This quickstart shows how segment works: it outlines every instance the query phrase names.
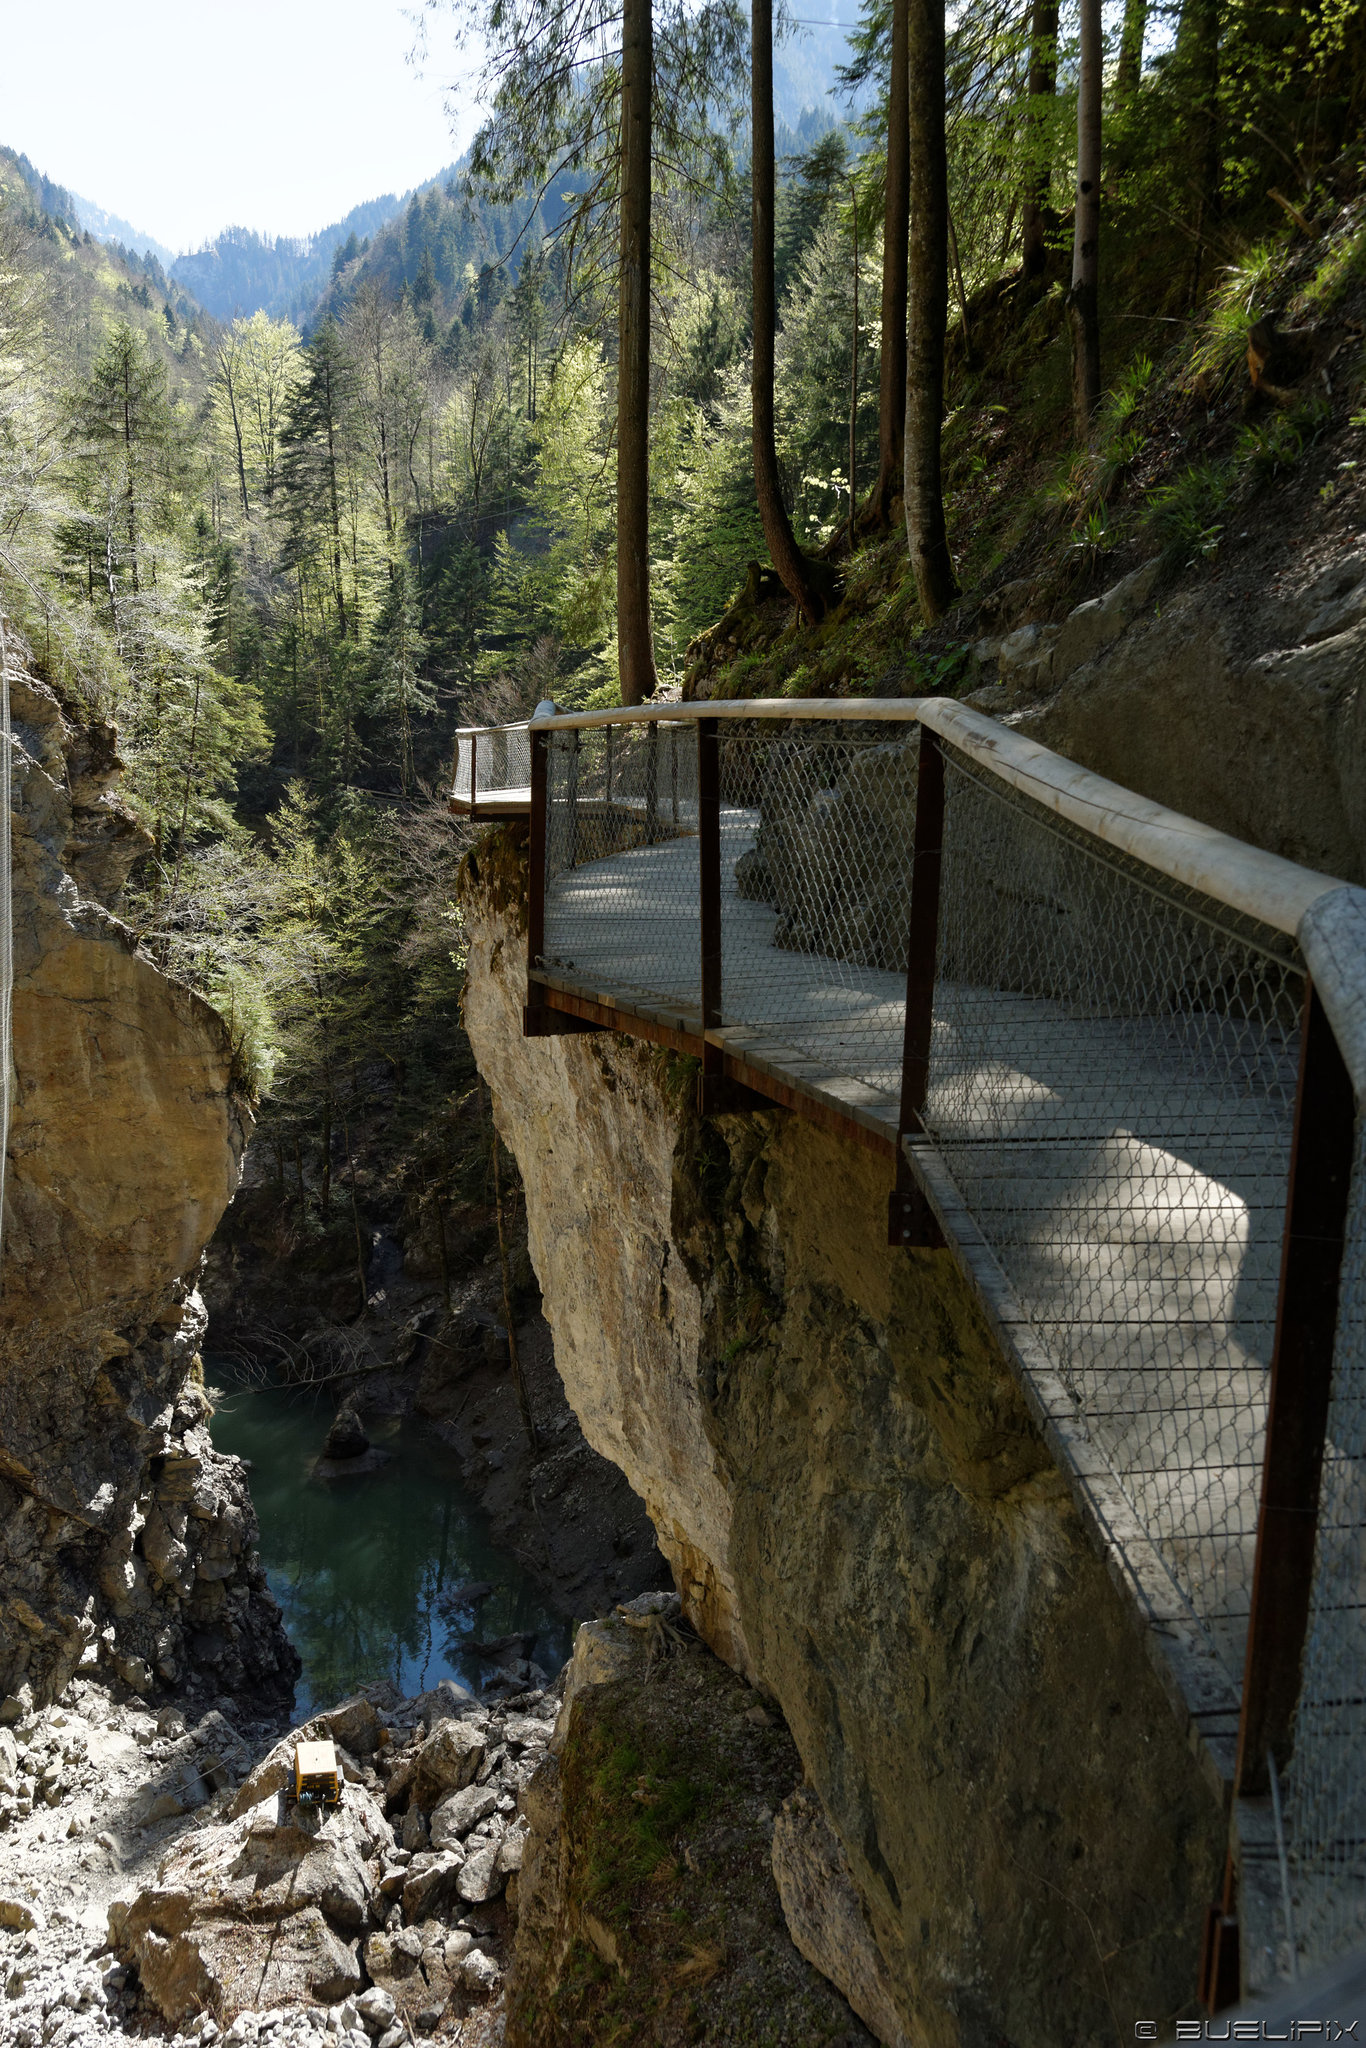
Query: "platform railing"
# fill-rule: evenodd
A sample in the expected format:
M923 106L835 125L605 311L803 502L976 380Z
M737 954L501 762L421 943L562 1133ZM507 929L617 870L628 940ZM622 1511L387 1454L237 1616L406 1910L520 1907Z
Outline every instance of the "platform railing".
M451 804L456 812L478 820L491 821L529 815L531 741L526 723L494 727L467 727L457 731L452 777Z
M842 1127L894 1160L890 1241L951 1244L975 1285L1103 1556L1144 1620L1156 1664L1236 1825L1228 1889L1209 1927L1203 1991L1212 2005L1236 1996L1238 1904L1244 1919L1243 1982L1339 1953L1366 1932L1366 1707L1366 1202L1352 1161L1356 1100L1366 1070L1366 895L1137 797L950 699L668 705L533 719L529 728L530 888L527 1033L619 1028L695 1054L704 1110L741 1087Z

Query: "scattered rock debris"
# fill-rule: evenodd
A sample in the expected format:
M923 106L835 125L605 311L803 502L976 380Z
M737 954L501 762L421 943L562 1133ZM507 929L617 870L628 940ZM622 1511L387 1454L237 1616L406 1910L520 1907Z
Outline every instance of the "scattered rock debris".
M501 2039L503 1992L526 1828L521 1797L551 1737L560 1703L558 1685L481 1703L452 1680L413 1700L382 1682L281 1735L278 1723L249 1720L226 1698L190 1726L174 1707L155 1714L120 1702L98 1683L75 1680L57 1706L35 1710L26 1692L0 1703L0 2048L79 2048L157 2038L187 2048L393 2048L432 2040L476 2048ZM337 1810L303 1813L287 1799L295 1742L311 1737L334 1740L347 1783Z

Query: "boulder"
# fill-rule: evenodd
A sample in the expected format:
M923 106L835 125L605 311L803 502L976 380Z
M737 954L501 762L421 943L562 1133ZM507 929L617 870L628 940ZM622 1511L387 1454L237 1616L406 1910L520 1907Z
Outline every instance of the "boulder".
M370 1448L370 1442L354 1409L344 1407L335 1417L324 1443L322 1457L329 1461L339 1461L361 1456Z
M404 1920L411 1926L439 1912L454 1895L464 1860L464 1852L457 1844L444 1850L415 1856L403 1887L402 1900Z
M890 1976L871 1929L843 1847L813 1790L802 1786L785 1801L774 1825L772 1857L773 1871L788 1928L797 1949L841 1991L853 2009L885 2048L910 2048L910 2039L893 2002Z
M438 1721L453 1716L466 1716L476 1705L476 1698L471 1689L448 1677L441 1680L435 1688L419 1696L414 1704L421 1718L429 1729L433 1729Z
M144 1992L166 2021L179 2025L210 2006L226 2020L240 2011L308 2002L333 2003L360 1989L362 1976L353 1948L338 1937L316 1907L308 1907L275 1923L265 1941L260 1928L242 1920L209 1916L191 1926L162 1935L149 1928L137 1937L135 1953Z
M1161 572L1161 559L1154 559L1127 575L1100 596L1073 608L1058 630L1052 656L1052 678L1060 681L1115 640L1152 600Z
M407 2005L411 2003L413 1993L421 1990L423 1981L420 1975L421 1942L411 1940L412 1930L404 1929L392 1936L386 1932L373 1933L365 1942L364 1955L366 1968L373 1982Z
M393 2021L395 2010L395 2000L389 1992L378 1986L373 1986L359 1997L356 2002L361 2019L371 2033L383 2033Z
M441 1721L428 1737L419 1754L414 1780L414 1799L423 1812L432 1810L447 1793L462 1789L473 1781L484 1758L485 1746L482 1733L467 1721L454 1717Z
M440 1802L431 1817L430 1833L432 1848L439 1850L463 1839L477 1823L496 1810L498 1797L497 1787L471 1785L462 1790L451 1794Z
M455 1883L460 1897L470 1904L483 1904L500 1895L505 1886L507 1873L499 1868L499 1857L502 1846L501 1839L477 1842L469 1847Z
M368 1757L381 1747L387 1737L384 1722L372 1702L363 1695L355 1695L342 1702L339 1706L315 1717L309 1726L324 1731L326 1739L330 1739L357 1758Z
M460 1966L461 1978L466 1989L475 1992L489 1992L498 1984L500 1974L497 1964L482 1950L475 1948L467 1954Z
M375 1803L362 1788L349 1788L342 1807L317 1822L294 1815L280 1821L277 1801L268 1797L238 1818L199 1830L182 1840L163 1861L154 1880L131 1901L110 1909L110 1943L123 1960L136 1964L164 2018L175 2020L207 2003L235 2008L306 1996L334 1999L361 1982L353 1945L346 1938L364 1930L378 1873L373 1847L389 1833Z

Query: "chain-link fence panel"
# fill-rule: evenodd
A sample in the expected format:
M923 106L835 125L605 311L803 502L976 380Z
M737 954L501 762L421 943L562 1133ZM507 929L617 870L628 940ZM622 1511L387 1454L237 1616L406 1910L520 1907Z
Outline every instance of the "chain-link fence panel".
M1261 1463L1295 1100L1303 970L1292 942L1118 854L945 749L945 830L927 1126L1106 1460L1235 1686L1241 1682L1256 1534Z
M658 1001L696 1013L700 1007L700 943L696 727L659 721L554 732L548 736L544 966L611 994L646 1003Z
M1285 1797L1294 1933L1300 1955L1310 1966L1328 1962L1366 1940L1366 1127L1359 1124L1341 1286L1322 1479L1310 1619Z
M757 722L723 730L720 740L722 892L722 1011L725 1024L753 1026L831 1071L899 1099L919 742L919 727Z

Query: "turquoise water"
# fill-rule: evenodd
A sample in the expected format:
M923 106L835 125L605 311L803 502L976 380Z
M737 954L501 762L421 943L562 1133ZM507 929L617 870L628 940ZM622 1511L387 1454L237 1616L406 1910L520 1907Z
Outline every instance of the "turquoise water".
M467 1647L473 1639L487 1642L515 1632L537 1631L534 1660L553 1675L570 1653L570 1624L553 1615L521 1566L493 1543L478 1504L461 1488L458 1459L429 1430L407 1423L371 1429L372 1440L392 1454L381 1471L353 1479L323 1483L310 1476L331 1419L333 1405L279 1391L235 1388L222 1362L208 1359L207 1376L225 1391L211 1430L216 1447L250 1460L252 1497L260 1524L262 1561L304 1668L296 1693L299 1713L334 1702L363 1682L389 1677L408 1695L417 1694L449 1675L475 1687L492 1668ZM443 1612L440 1598L471 1582L491 1582L495 1591L474 1607Z

